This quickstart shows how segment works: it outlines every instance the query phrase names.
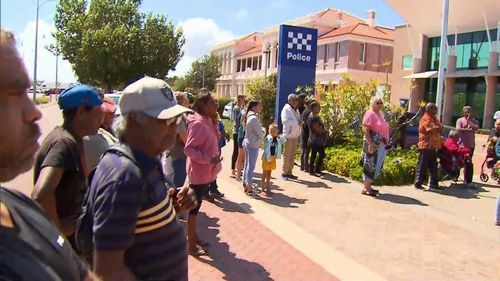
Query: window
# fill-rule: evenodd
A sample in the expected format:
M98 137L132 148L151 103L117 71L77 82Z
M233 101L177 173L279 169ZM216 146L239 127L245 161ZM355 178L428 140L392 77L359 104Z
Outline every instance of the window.
M317 63L324 62L325 60L325 50L327 46L328 45L319 45L317 48Z
M253 57L252 60L252 70L255 70L253 71L257 70L258 66L258 57Z
M262 56L261 54L258 58L258 69L261 70L262 68Z
M251 69L252 65L252 58L247 58L247 68Z
M339 42L335 43L336 45L335 58L335 62L339 62L340 58L341 43Z
M247 64L246 59L242 59L241 71L244 72L246 70L246 66Z
M360 46L360 51L359 62L362 63L366 63L366 50L367 44L365 43L361 43Z
M236 72L240 72L241 70L241 60L237 60L237 67Z
M413 59L412 55L404 55L402 59L402 68L405 69L412 69L412 65Z
M449 46L455 46L455 53L457 58L456 69L481 68L487 68L489 63L489 59L490 45L489 47L487 32L483 30L481 31L470 32L458 34L458 36L455 41L455 35L450 35L447 37ZM439 58L439 53L440 37L429 38L429 58L427 66L428 71L437 69ZM496 38L497 30L492 28L489 32L492 39Z

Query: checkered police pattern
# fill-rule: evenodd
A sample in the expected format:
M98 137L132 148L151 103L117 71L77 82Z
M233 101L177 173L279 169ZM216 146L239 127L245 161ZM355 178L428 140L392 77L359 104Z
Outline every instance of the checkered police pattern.
M305 39L303 33L297 32L295 36L294 32L289 31L288 34L288 38L292 41L287 43L289 44L287 45L288 49L294 49L294 46L296 46L295 49L301 51L304 49L307 51L311 51L312 47L311 45L312 35L310 34L306 34Z

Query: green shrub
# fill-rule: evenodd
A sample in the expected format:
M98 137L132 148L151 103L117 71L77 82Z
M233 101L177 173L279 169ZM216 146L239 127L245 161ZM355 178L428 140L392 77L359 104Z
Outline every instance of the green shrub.
M409 184L413 183L415 175L414 171L417 164L418 156L418 150L414 149L407 150L398 148L389 150L381 174L374 184L379 185L388 185L392 186ZM362 181L363 175L363 169L359 164L362 147L358 145L350 144L345 145L336 145L326 149L325 169L332 173L347 177L353 180Z
M266 128L270 124L276 120L274 120L275 110L276 92L277 74L272 74L267 77L266 81L262 78L258 78L249 82L246 86L246 94L252 99L260 100L261 104L262 111L260 115L262 125Z
M45 104L49 102L50 101L50 97L48 96L37 96L36 98L36 102L34 103L39 104Z
M222 119L222 121L224 125L225 130L230 137L232 137L233 131L233 126L232 122L228 119Z
M373 80L365 84L358 85L354 81L350 79L349 75L344 75L343 79L334 87L323 88L318 85L316 87L317 94L321 99L321 110L320 114L326 129L329 133L330 138L332 143L343 143L346 141L351 142L355 140L359 140L363 136L362 127L360 123L363 117L364 112L369 108L371 98L375 93L378 83L377 81Z

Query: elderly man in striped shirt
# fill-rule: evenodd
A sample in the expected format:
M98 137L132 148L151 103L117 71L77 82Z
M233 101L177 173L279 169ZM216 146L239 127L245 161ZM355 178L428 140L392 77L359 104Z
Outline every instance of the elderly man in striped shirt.
M182 114L191 111L177 104L170 87L163 80L145 77L128 86L123 92L119 104L123 118L117 129L120 144L133 157L126 157L128 153L105 153L97 166L90 189L92 199L94 256L93 260L95 272L105 280L188 280L187 261L187 241L183 229L177 220L176 213L188 210L197 205L193 190L187 187L176 189L168 187L162 172L158 156L175 142L176 130Z

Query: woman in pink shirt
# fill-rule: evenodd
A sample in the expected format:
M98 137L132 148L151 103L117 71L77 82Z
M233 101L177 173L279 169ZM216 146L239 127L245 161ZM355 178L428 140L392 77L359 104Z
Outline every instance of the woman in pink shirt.
M371 101L371 109L366 112L363 119L364 142L361 160L363 168L364 189L363 189L361 194L376 197L379 191L371 187L372 183L380 174L386 155L386 147L389 142L389 124L385 121L382 110L384 106L382 99L374 96Z
M196 112L187 117L187 138L184 150L187 157L187 161L186 168L190 186L196 192L198 206L190 211L187 222L188 230L188 240L189 252L191 255L198 256L206 254L206 253L197 240L196 229L197 215L202 203L202 199L208 192L210 183L214 182L221 169L221 157L218 143L220 136L219 130L216 124L210 118L216 114L217 105L209 92L199 96L192 107Z

